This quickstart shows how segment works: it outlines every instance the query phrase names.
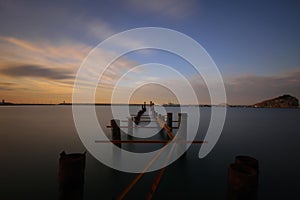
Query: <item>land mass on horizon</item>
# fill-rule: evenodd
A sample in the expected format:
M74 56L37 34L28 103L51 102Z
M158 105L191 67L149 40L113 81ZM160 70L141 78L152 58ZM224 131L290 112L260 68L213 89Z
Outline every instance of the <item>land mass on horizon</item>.
M274 98L260 102L253 105L256 108L298 108L299 106L299 101L297 98L287 94Z
M288 94L283 94L285 95L280 96L257 103L256 103L252 105L232 105L224 103L222 104L217 105L203 104L199 104L200 107L209 107L213 106L222 107L242 107L263 108L299 108L299 100L295 97ZM88 103L75 103L77 104L62 102L64 103L54 104L43 104L23 103L17 103L7 102L3 99L1 103L0 101L0 106L21 106L48 105L58 105L62 106L79 105L91 105L102 106L113 105L109 103L94 103L96 104ZM162 104L162 106L172 107L187 106L193 106L191 105L184 105L169 103L165 104ZM115 105L129 105L127 104L119 103L117 104L112 104ZM142 104L135 103L133 104L129 104L132 105L140 105Z

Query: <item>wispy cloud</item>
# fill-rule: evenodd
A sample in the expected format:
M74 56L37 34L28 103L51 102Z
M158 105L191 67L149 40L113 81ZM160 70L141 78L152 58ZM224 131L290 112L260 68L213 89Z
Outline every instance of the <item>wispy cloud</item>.
M41 41L34 41L21 39L13 37L2 37L0 39L0 77L2 82L10 82L16 85L2 85L0 89L3 96L8 98L12 98L16 101L23 101L24 99L37 98L42 98L43 94L50 96L56 93L65 94L70 94L72 89L72 80L84 57L91 48L90 47L79 42L74 42L66 41L59 44L53 44L47 40Z
M300 96L300 69L289 71L281 74L272 75L268 76L250 75L243 75L236 77L226 78L226 88L228 95L228 99L229 103L235 104L252 104L260 101L266 99L270 98L287 93L295 96L299 98Z
M46 40L41 42L39 41L33 41L10 37L0 37L0 77L7 82L14 82L20 84L23 88L27 88L32 91L38 92L41 94L48 93L48 95L53 95L68 94L70 99L72 95L72 89L76 73L85 57L93 47L76 41L65 41L59 44L54 43L54 44ZM101 84L98 89L104 91L109 94L109 90L112 90L115 83L126 71L138 64L138 63L125 57L121 57L111 64L101 78ZM103 70L107 66L101 65L115 53L108 51L102 51L102 57L98 57L93 63L92 71L89 71L85 80L81 80L84 87L89 88L89 80L100 77L94 77L98 74L99 70ZM8 92L11 91L15 91L22 88L17 87L12 87L8 85L1 85L0 90ZM24 95L31 95L30 92ZM35 92L33 96L38 96ZM5 94L10 96L13 94ZM98 101L101 101L102 96Z
M71 71L64 70L58 69L52 69L37 65L22 65L20 66L9 66L5 68L0 69L0 72L5 75L10 76L14 78L25 77L36 77L48 79L57 80L74 78L74 76Z
M226 90L227 103L232 104L251 105L260 101L278 96L284 94L290 94L300 99L300 69L292 70L293 71L288 70L279 74L275 74L267 76L255 75L256 74L248 75L242 74L232 77L223 77L224 82ZM201 76L193 75L189 79L198 97L200 103L210 104L210 98L207 86ZM175 81L174 84L178 84L178 88L181 84Z
M117 33L111 26L102 20L98 19L94 20L96 19L83 23L82 24L87 32L88 36L89 36L97 40L98 40L98 42L103 40L107 38L112 35Z
M149 13L176 19L179 19L184 18L192 14L195 8L195 3L198 3L195 1L191 1L171 0L162 0L164 1L159 0L145 1L134 0L130 0L126 2L128 2L129 6L140 12L149 12Z
M11 60L15 62L29 62L27 61L44 64L45 60L53 65L64 64L65 67L66 62L71 63L77 63L82 61L87 53L91 50L91 47L82 43L78 42L66 41L59 44L54 44L47 40L41 41L33 41L15 38L13 37L4 37L0 36L0 44L1 48L0 52L1 54L0 59L8 61Z
M10 91L13 90L13 86L16 85L14 83L0 82L0 90L6 91Z
M16 38L10 37L0 37L0 39L5 41L7 42L23 48L27 50L29 50L35 52L41 53L42 52L41 49L24 40L20 40Z

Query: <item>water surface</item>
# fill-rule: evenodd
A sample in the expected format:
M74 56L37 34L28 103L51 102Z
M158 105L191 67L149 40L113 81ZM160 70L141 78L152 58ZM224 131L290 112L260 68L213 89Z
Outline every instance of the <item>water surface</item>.
M251 155L259 160L260 168L258 199L289 199L300 195L300 176L299 172L300 164L300 109L265 109L243 108L229 108L223 132L217 144L211 153L203 159L198 158L199 145L192 145L185 158L177 161L168 167L155 194L153 199L171 198L176 199L186 198L193 199L226 199L227 187L227 169L229 164L234 161L234 157L240 154ZM63 150L67 152L82 152L86 150L79 138L74 125L71 106L15 106L10 107L0 107L0 150L1 154L0 177L0 199L58 199L58 183L57 178L59 153ZM116 171L107 167L95 159L88 153L87 158L84 191L84 199L111 199L121 192L135 175ZM152 172L146 174L136 186L128 195L128 199L135 198L143 199L147 195L158 172ZM201 108L201 121L197 138L202 139L207 128L210 115L210 108ZM108 125L111 118L109 106L96 106L99 121L104 125ZM178 110L170 107L168 111L174 112L175 120ZM133 107L131 112L136 113L139 108ZM108 128L105 132L110 133Z

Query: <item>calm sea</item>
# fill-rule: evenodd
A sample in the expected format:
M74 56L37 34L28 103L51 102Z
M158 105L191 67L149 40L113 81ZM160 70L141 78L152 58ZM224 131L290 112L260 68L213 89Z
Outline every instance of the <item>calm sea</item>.
M300 109L265 109L243 108L229 108L224 128L221 137L212 152L202 160L198 158L199 145L191 145L186 157L177 161L167 168L158 188L154 195L154 199L226 199L227 189L227 173L228 165L233 162L236 155L251 155L259 160L260 167L258 199L293 199L300 196L300 113ZM77 134L73 120L71 106L20 106L16 107L0 107L0 199L58 199L58 183L57 178L59 153L64 149L67 153L78 152L84 152L85 148L81 142ZM120 172L105 166L88 153L85 174L84 199L111 199L117 196L135 176L135 174ZM146 174L128 195L126 199L145 199L158 172L152 172ZM110 106L96 106L98 116L103 126L108 125L111 118ZM206 131L210 115L210 108L201 108L201 119L198 138L202 138L202 134ZM178 108L168 108L176 117ZM138 107L132 107L132 112L136 113Z

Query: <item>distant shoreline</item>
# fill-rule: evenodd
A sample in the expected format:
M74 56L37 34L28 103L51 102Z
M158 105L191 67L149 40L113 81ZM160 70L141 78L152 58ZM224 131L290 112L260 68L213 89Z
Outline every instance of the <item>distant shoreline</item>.
M0 104L0 108L2 105L3 107L12 106L55 106L94 106L92 105L99 106L112 106L110 105L119 106L127 106L128 104L118 104L100 103L93 104L87 103L78 103L74 104L70 103L52 104L22 104L9 103L5 104ZM253 108L257 109L264 108L268 108L291 109L299 109L300 107L296 108L290 107L285 108L281 107L256 107L253 105L226 105L228 106L220 105L208 105L204 104L196 105L183 105L173 104L171 105L161 105L159 106L168 107L190 107L194 106L205 107L218 107L237 108ZM140 106L144 104L142 104L129 104L131 106ZM149 106L149 104L146 105Z
M298 99L288 94L285 94L280 96L270 99L251 105L232 105L225 103L214 105L207 104L189 105L188 104L182 105L175 103L166 103L161 105L161 106L168 107L188 107L192 106L207 107L223 107L252 108L296 108L296 109L300 108ZM2 105L0 102L0 106L70 106L74 105L83 106L112 106L110 105L119 106L139 106L144 105L144 104L148 106L152 105L152 101L150 101L150 104L146 104L146 101L142 104L132 104L118 103L114 104L108 103L74 103L76 104L70 103L66 103L64 100L62 103L56 104L23 104L9 102L5 102L4 98L3 100L2 98Z

